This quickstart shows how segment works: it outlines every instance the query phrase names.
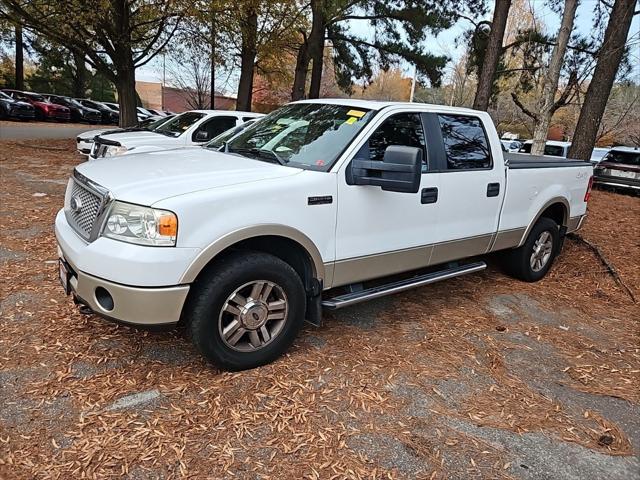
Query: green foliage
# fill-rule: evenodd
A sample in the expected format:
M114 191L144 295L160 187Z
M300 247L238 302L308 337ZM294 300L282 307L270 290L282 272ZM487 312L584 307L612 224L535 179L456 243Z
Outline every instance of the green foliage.
M339 0L326 1L326 18L332 19L327 28L327 37L332 43L335 55L336 76L339 86L349 93L355 79L370 81L377 68L387 70L402 60L415 64L422 81L427 80L435 87L440 84L445 66L450 59L445 56L434 55L428 52L425 42L430 34L436 35L443 30L450 28L459 18L459 12L466 8L478 12L484 12L484 2L477 0L396 0L392 1L366 0L358 2L347 2ZM347 22L351 20L367 21L370 33L369 38L362 38L351 31Z

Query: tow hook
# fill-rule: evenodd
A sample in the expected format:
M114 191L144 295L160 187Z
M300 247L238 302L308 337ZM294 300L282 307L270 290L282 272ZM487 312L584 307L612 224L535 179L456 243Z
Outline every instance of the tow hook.
M83 315L91 315L94 313L92 309L87 305L83 303L81 299L80 299L75 295L73 295L73 300L76 305L78 305L79 313Z

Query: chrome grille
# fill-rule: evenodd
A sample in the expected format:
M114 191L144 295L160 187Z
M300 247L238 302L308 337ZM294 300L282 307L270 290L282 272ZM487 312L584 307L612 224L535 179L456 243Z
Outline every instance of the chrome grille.
M70 192L66 195L65 212L68 222L76 232L86 240L90 240L98 217L102 210L106 199L106 195L102 195L94 189L78 180L77 175L72 180L70 186Z

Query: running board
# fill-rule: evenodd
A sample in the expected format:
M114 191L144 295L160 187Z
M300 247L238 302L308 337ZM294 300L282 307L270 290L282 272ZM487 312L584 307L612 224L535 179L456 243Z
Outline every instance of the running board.
M487 266L485 262L478 262L425 274L408 279L393 282L383 285L366 289L356 292L348 293L322 301L322 307L331 310L339 309L365 301L400 292L437 282L484 270Z

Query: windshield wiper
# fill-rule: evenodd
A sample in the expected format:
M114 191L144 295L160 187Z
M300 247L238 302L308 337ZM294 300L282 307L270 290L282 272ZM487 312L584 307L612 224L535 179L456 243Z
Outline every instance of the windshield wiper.
M250 156L254 158L269 161L273 163L277 163L281 165L286 165L287 161L281 157L276 153L272 151L263 149L255 148L235 148L227 150L231 153L238 153L245 156Z

